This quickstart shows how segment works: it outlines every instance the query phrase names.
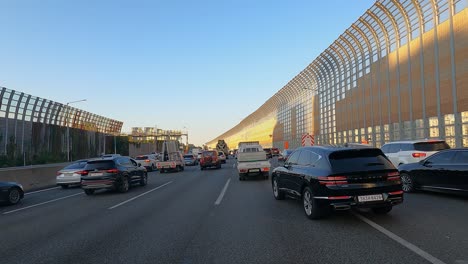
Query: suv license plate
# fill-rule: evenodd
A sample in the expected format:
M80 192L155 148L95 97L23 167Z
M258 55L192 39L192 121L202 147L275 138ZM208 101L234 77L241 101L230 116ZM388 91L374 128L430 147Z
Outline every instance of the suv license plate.
M89 176L103 176L103 173L89 173Z
M358 196L358 201L361 202L366 202L377 201L381 201L383 200L383 196L380 194L376 195L372 195Z
M260 169L250 169L249 172L260 172Z

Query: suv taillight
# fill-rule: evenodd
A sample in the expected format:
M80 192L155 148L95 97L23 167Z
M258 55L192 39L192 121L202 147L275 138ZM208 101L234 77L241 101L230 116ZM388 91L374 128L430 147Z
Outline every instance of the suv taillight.
M149 163L151 161L148 159L146 159L145 162Z
M415 158L422 158L426 157L426 153L414 152L416 153L412 153L412 156Z
M105 171L108 173L119 173L119 170L117 169L109 169Z
M348 183L347 178L346 176L319 176L318 179L320 184L323 185L329 186L346 184Z
M388 173L387 176L387 180L390 181L395 181L400 180L400 176L399 172L390 172L392 173Z
M82 170L83 171L78 171L74 173L81 175L82 176L88 175L88 171Z

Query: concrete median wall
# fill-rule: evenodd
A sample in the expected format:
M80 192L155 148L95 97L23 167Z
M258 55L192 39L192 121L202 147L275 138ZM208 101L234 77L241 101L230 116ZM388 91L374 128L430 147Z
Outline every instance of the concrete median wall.
M58 164L36 165L31 166L19 167L15 167L0 169L0 181L10 181L20 183L23 187L25 191L29 191L54 186L56 185L56 173L61 169L70 163L60 163Z

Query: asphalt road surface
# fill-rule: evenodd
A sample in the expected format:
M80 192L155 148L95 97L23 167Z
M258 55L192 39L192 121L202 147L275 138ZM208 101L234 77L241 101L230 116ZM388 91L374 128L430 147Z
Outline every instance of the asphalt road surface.
M378 216L366 211L350 211L338 212L326 219L311 221L306 218L300 202L292 199L277 201L273 198L270 181L257 179L239 182L233 158L219 170L214 169L201 171L198 167L188 167L182 172L161 174L157 172L149 172L149 183L146 187L134 186L128 193L122 194L109 191L99 192L92 196L86 196L80 188L63 189L55 188L29 193L17 206L0 206L0 263L179 263L183 264L202 263L417 263L445 263L468 264L468 198L428 193L407 194L404 203L396 207L389 215Z

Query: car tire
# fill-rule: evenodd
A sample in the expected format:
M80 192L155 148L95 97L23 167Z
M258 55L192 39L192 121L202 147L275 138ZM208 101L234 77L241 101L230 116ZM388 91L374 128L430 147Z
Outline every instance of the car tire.
M216 167L217 169L221 169L221 163L219 163Z
M376 214L385 214L389 213L392 209L392 205L388 206L372 208L372 211Z
M151 169L151 171L154 171L156 168L154 164L152 164Z
M200 169L202 170L206 169L202 166L200 166Z
M122 177L119 182L117 188L118 192L123 193L124 193L128 192L130 185L129 181L127 177Z
M406 173L403 173L400 175L402 183L402 188L404 192L406 192L411 193L409 192L414 192L414 182L410 175Z
M21 191L17 188L14 187L14 188L9 189L8 194L8 204L13 205L17 204L21 199Z
M184 171L185 169L185 167L183 166L181 166L181 171Z
M91 189L85 189L84 191L86 195L93 195L95 192L95 190Z
M322 218L327 214L326 209L328 208L322 207L320 206L316 199L314 199L314 195L310 187L305 187L302 194L302 198L304 211L306 215L309 219L314 220Z
M69 185L61 185L61 188L66 189L70 188L69 187Z
M148 178L147 173L144 173L140 181L140 186L146 186L147 184Z
M161 174L165 172L164 169L161 168L160 171Z
M277 177L273 177L272 184L272 186L274 197L277 200L283 200L285 199L285 195L284 192L279 189L279 185L277 179Z

